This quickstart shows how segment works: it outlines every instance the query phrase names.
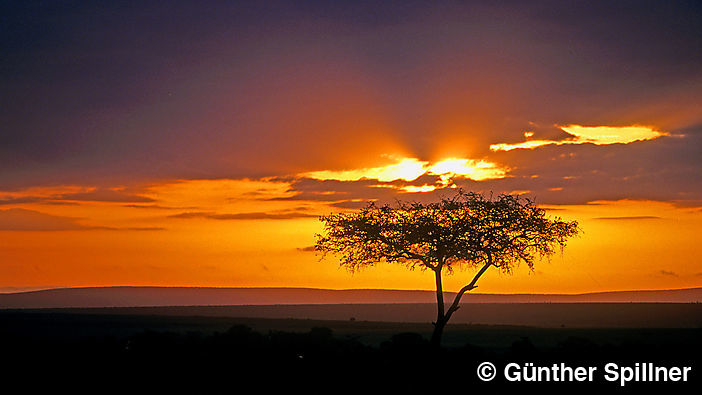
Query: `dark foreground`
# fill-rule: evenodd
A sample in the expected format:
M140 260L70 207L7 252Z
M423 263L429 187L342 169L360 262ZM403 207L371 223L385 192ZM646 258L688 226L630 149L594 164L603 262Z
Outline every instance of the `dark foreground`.
M0 311L0 344L3 359L12 366L2 372L5 389L13 382L22 384L23 393L60 392L67 389L72 392L167 393L239 393L245 388L296 390L322 389L331 392L353 390L374 392L379 389L396 391L421 389L446 390L463 388L465 392L474 392L478 386L484 390L523 391L531 388L548 393L569 390L617 392L623 390L632 392L647 388L668 391L698 391L701 387L702 328L589 328L541 328L521 326L455 325L447 327L445 346L440 350L432 349L427 340L431 330L431 324L350 321L109 314L91 314L83 312ZM508 363L550 367L549 380L554 380L552 366L595 368L592 380L565 382L510 382L503 375ZM653 363L654 367L691 367L686 381L636 382L637 362L640 380L642 363ZM481 362L493 362L498 374L491 382L482 382L476 375ZM609 370L632 375L632 380L621 385L621 377L614 381L606 381L605 366L611 363Z

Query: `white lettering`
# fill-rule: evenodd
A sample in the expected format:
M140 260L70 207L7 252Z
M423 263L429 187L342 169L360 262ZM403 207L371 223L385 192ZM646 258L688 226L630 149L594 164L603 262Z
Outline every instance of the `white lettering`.
M605 374L604 378L608 381L617 381L619 378L618 365L614 363L609 363L604 367Z
M509 364L505 366L504 373L505 378L509 381L521 381L521 374L519 370L511 374L510 375L511 369L519 369L519 365L515 363L509 363Z
M507 381L542 382L553 382L594 381L594 375L598 368L593 366L588 367L578 366L574 367L568 366L564 363L553 363L552 365L540 366L528 362L523 364L513 363L507 364L504 369L504 376ZM604 379L611 382L617 382L623 387L630 382L667 382L688 381L688 375L693 367L670 367L656 366L648 361L627 366L620 366L615 363L607 363L604 367Z

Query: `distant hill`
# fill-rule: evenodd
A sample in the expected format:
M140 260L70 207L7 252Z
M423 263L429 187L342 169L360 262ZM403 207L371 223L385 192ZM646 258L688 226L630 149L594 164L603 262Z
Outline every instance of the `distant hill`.
M434 291L412 290L388 290L366 289L335 290L304 288L208 288L186 287L90 287L88 288L66 288L14 293L0 294L0 309L47 308L76 307L80 308L101 307L184 306L266 305L348 304L430 303L435 303L435 295ZM562 294L485 294L475 293L467 294L462 298L463 303L652 303L660 302L669 303L691 303L702 302L702 288L691 288L687 289L600 292L570 295ZM453 298L454 293L446 293L445 297L448 301Z

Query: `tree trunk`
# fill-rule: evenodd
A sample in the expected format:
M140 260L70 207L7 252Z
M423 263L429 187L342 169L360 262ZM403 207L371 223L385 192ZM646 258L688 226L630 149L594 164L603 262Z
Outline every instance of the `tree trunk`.
M447 322L445 311L443 292L441 272L442 266L438 264L435 270L436 284L437 310L437 317L434 323L434 330L431 339L431 345L439 349L443 330Z
M441 340L444 328L447 322L444 318L434 323L434 328L430 342L432 346L436 348L440 348L441 344Z
M447 311L445 311L442 284L441 271L442 265L438 265L435 270L436 278L437 313L437 319L434 323L434 328L431 339L431 344L436 348L440 348L443 331L447 323L455 311L458 310L460 301L464 293L472 290L476 288L476 282L492 264L492 256L488 253L488 259L484 266L480 269L471 282L460 290L455 297L453 302Z

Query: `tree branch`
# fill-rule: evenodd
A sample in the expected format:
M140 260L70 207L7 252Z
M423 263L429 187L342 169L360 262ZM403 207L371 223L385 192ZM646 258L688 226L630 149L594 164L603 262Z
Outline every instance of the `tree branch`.
M448 321L453 313L458 310L460 301L464 293L473 289L477 288L476 283L483 274L492 264L492 260L489 255L488 261L479 271L474 277L472 281L461 289L456 295L452 304L447 311L445 315L446 322Z
M439 266L435 271L436 290L437 306L437 321L433 324L440 325L443 320L445 316L444 311L444 302L442 282L441 273L441 267Z
M421 261L423 265L435 271L436 266L431 264L426 257L412 252L408 250L406 246L399 246L383 235L381 234L376 235L380 241L388 245L393 249L401 251L399 256L403 256L408 259L412 259Z

